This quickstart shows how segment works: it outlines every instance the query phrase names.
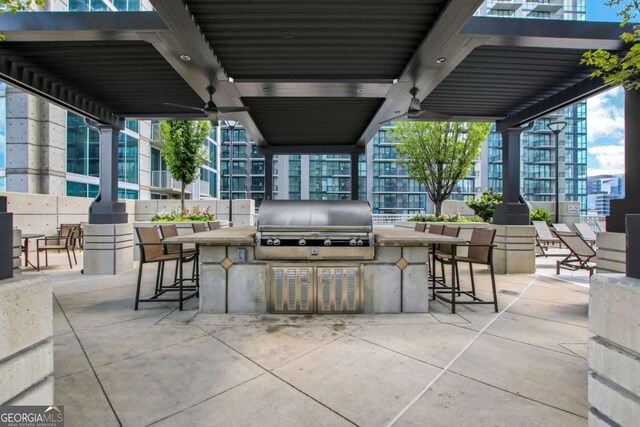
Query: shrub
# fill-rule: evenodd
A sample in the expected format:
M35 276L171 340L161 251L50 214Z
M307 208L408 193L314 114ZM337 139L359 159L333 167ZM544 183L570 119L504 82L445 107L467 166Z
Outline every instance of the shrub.
M467 204L475 213L479 217L485 222L492 222L493 217L495 210L495 206L502 203L502 194L491 189L484 191L479 199L468 198Z
M409 219L408 221L415 222L459 222L457 223L464 222L471 222L458 214L437 216L428 214L419 214L414 217Z
M192 222L211 221L215 221L216 217L210 212L209 208L204 209L204 210L197 206L195 206L190 210L186 208L183 210L178 209L176 210L172 210L166 214L166 212L156 213L151 219L152 222Z
M533 210L530 212L530 217L531 221L544 221L548 224L552 224L552 218L550 212L542 208L538 208Z

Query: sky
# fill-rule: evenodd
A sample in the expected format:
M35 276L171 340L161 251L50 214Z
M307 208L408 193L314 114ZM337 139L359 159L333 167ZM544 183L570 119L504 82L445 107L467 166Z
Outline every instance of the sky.
M587 100L588 176L604 174L618 174L624 172L624 111L623 107L624 97L623 90L617 87ZM620 18L615 14L619 8L604 6L605 0L587 0L587 21L602 21L619 22Z

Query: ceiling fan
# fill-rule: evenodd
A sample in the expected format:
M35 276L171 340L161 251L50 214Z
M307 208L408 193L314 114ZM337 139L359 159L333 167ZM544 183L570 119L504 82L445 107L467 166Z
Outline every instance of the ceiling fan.
M217 117L218 113L223 113L221 114L230 113L245 112L249 111L249 107L244 106L242 107L217 107L213 101L213 95L215 92L215 88L212 86L208 86L206 89L209 94L209 101L206 102L203 108L201 108L171 103L162 103L165 105L173 106L181 108L199 111L207 115L210 121L217 121Z
M435 112L426 111L421 108L420 102L417 97L419 90L417 87L413 87L410 91L411 96L412 96L409 107L407 112L393 117L380 122L381 125L387 122L406 117L406 119L410 120L414 120L420 118L428 119L433 120L448 120L450 116L443 114Z

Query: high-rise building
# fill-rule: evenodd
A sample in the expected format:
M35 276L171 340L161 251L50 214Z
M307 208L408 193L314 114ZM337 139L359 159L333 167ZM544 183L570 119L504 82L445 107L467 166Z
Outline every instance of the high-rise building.
M625 191L624 188L624 174L618 175L601 175L588 177L587 184L588 213L602 216L606 216L610 214L610 201L614 199L619 199L624 198Z

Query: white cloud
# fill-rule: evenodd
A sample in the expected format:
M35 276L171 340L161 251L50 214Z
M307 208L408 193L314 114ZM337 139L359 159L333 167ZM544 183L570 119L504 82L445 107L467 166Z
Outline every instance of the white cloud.
M588 152L594 157L598 164L593 168L589 168L588 175L615 174L624 173L624 145L600 145L602 146L590 147Z
M599 138L604 138L610 141L614 140L618 141L623 139L624 133L624 110L622 106L616 105L615 98L620 96L622 89L617 87L587 100L587 127L588 141L592 143Z

